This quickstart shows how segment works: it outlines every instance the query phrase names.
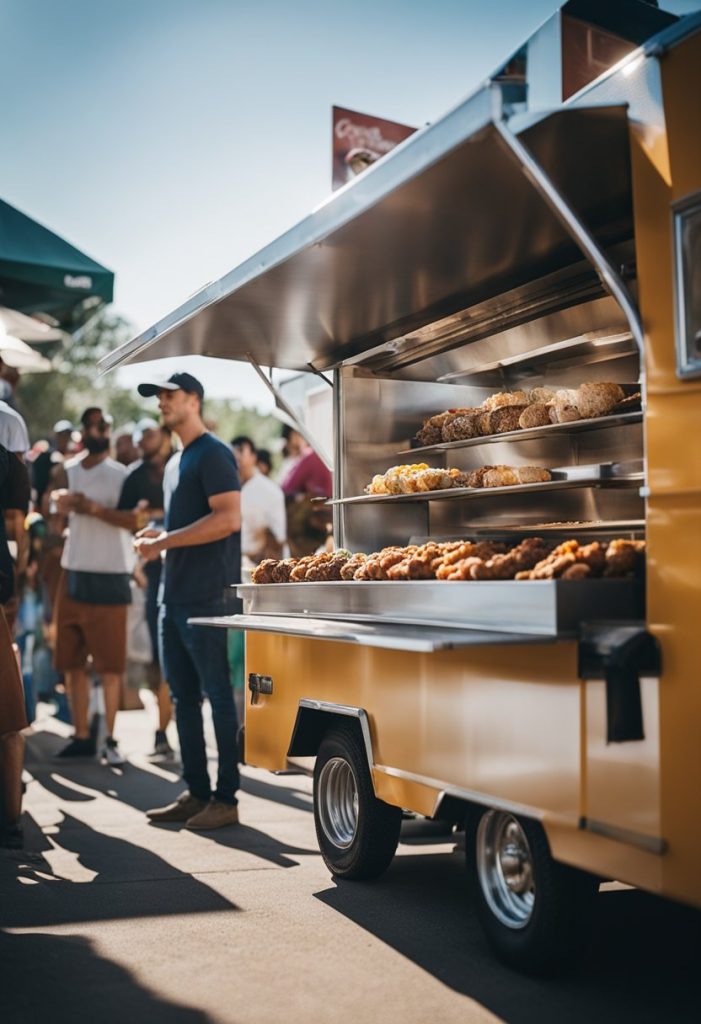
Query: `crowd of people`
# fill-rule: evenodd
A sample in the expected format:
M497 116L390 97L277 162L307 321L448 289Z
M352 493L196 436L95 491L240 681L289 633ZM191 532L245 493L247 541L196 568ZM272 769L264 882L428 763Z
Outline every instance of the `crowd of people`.
M63 763L98 757L105 766L122 766L126 759L119 742L118 713L142 704L128 683L137 662L136 685L147 684L157 699L153 761L174 760L178 748L185 788L174 804L146 812L153 822L179 822L193 829L217 828L238 822L238 720L244 686L239 633L189 623L191 619L233 614L240 609L235 584L263 558L311 553L324 545L329 533L328 511L312 499L331 496L331 473L297 430L284 426L282 460L275 475L273 457L249 436L239 435L226 444L209 430L203 415L204 391L200 381L187 372L177 372L166 381L141 383L139 396L158 400L158 413L117 431L107 410L94 405L84 410L77 425L64 418L54 424L52 437L31 443L12 388L0 391L0 619L0 846L22 848L21 787L25 729L35 716L37 700L51 703L57 716L73 726L73 736L56 755ZM216 779L209 778L202 708L205 697L209 701L218 755Z

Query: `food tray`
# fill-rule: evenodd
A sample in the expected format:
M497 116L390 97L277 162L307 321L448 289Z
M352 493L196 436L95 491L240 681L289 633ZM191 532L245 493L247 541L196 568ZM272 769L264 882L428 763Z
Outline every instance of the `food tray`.
M621 463L608 463L552 468L550 481L488 488L457 487L404 494L366 494L331 500L326 504L341 505L376 502L402 502L429 501L462 498L484 500L502 495L588 487L618 487L637 486L644 482L643 460Z
M448 581L362 581L240 585L237 589L247 615L307 615L319 618L473 628L491 631L546 636L576 635L582 620L638 619L643 616L643 587L639 581L631 579L594 580Z
M552 435L563 434L567 435L601 429L617 427L642 422L643 416L642 411L609 414L605 416L522 429L449 442L439 442L432 445L412 447L398 451L398 455L414 455L422 453L441 452L482 445L547 437Z

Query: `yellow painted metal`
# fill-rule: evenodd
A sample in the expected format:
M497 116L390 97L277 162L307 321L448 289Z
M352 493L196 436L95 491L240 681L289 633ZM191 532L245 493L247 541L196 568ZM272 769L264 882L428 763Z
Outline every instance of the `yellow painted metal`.
M373 779L377 794L391 803L430 815L446 784L489 802L522 806L542 819L555 857L581 868L701 905L701 876L697 864L701 833L701 381L679 380L675 373L674 294L671 203L701 189L701 33L670 50L660 59L666 135L632 128L632 169L639 298L646 339L647 403L645 422L649 496L647 504L647 606L649 627L662 645L662 679L643 681L646 741L617 747L606 745L603 684L578 681L575 642L415 654L276 635L247 635L247 670L273 676L275 692L247 709L247 759L274 770L283 768L301 697L365 708L369 718L374 758ZM580 828L582 818L619 830L619 838L605 837ZM635 844L635 839L665 840L664 852L653 852Z
M696 34L660 58L669 173L661 172L654 152L647 150L643 136L634 136L632 167L639 296L646 338L647 390L646 435L650 495L647 504L647 607L649 627L661 643L663 668L659 690L660 830L669 847L661 859L661 889L667 894L701 905L701 874L698 870L698 850L701 843L701 593L701 381L680 380L675 373L674 292L671 203L701 189L701 34Z

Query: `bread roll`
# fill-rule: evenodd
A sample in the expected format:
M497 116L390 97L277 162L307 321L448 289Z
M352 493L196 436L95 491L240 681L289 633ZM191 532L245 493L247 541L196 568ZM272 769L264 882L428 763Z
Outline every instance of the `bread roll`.
M478 423L478 414L474 411L468 414L462 414L453 416L443 424L442 433L442 441L447 442L470 439L479 436Z
M519 428L526 429L550 424L550 406L544 402L536 402L524 408L519 417Z
M497 407L496 409L482 413L478 418L477 423L480 435L487 436L502 433L519 429L519 419L521 414L527 407L526 403Z

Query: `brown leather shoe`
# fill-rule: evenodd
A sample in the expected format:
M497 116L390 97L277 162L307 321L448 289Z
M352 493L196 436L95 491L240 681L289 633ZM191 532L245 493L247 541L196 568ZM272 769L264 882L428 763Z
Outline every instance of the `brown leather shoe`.
M214 800L211 800L205 807L189 819L186 823L186 828L198 830L210 830L219 828L229 825L235 825L239 823L238 810L237 806Z
M172 803L164 807L150 810L145 813L150 821L162 823L175 822L185 822L209 806L208 802L195 797L188 791L185 791Z

